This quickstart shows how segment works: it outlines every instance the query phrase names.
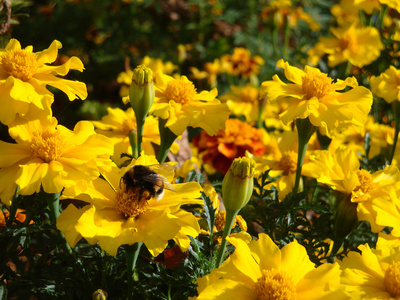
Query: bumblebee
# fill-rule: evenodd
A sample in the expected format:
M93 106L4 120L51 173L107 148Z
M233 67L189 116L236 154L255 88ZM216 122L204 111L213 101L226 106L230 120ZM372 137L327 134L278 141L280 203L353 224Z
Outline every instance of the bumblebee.
M139 193L138 199L139 203L144 197L145 200L149 200L153 198L157 200L161 200L164 194L164 188L175 192L175 190L172 186L167 180L168 177L173 177L174 173L174 167L170 165L166 164L162 164L158 165L152 165L148 166L140 165L135 165L130 168L120 180L125 184L125 189Z

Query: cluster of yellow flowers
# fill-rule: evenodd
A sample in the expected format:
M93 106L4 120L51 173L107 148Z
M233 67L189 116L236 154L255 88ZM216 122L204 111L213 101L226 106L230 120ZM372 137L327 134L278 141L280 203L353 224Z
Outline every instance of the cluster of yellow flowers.
M284 80L278 74L256 86L254 79L265 61L244 48L235 48L232 53L206 64L203 71L192 68L193 78L208 79L211 90L198 91L194 83L185 76L178 74L176 65L146 56L139 67L120 74L121 97L132 106L127 109L109 108L108 114L99 121L81 121L71 130L59 124L50 109L55 97L46 87L51 86L64 92L70 100L87 98L85 83L61 78L73 70L84 71L80 58L72 57L60 66L52 65L62 44L56 40L44 51L34 53L31 45L23 49L17 40L13 39L0 52L0 85L2 104L0 122L7 126L14 143L0 142L0 199L6 206L15 205L14 197L43 193L59 200L79 200L86 204L71 204L60 213L58 205L52 217L72 248L83 238L91 245L97 244L110 255L116 256L121 245L145 245L151 255L157 256L165 250L172 239L183 252L190 248L190 237L195 238L201 233L224 232L216 268L209 274L197 280L199 299L370 299L400 299L400 189L399 154L396 149L400 123L400 71L393 64L378 76L368 76L369 88L360 85L354 76L336 80L312 65L300 69L281 58L275 66L283 70ZM363 244L342 260L315 266L303 246L294 241L280 249L267 234L261 233L255 241L246 232L247 224L238 213L252 197L254 178L269 170L272 179L267 187L278 191L279 201L290 201L289 193L296 194L304 189L303 178L312 179L336 192L338 198L333 236L340 245L360 220L369 222L372 232L379 234L376 250ZM338 28L330 28L334 37L324 37L308 51L309 61L315 66L326 54L329 68L346 62L360 69L378 59L384 47L378 29L366 26L342 13ZM222 185L223 206L211 185L202 186L197 182L175 183L174 173L165 171L172 168L173 163L164 163L168 153L178 153L178 140L189 126L203 131L191 140L192 157L177 171L183 176L195 165L209 174L219 171L225 176ZM202 192L211 198L216 214L215 228L207 232L200 228L199 221L193 214L183 209L184 205L203 205ZM373 94L393 105L395 127L376 123L369 114L373 103ZM282 18L304 19L315 31L319 28L302 10L292 9L290 0L284 4L273 1L263 14L279 13ZM243 86L231 86L230 91L218 99L217 78L222 72L246 80ZM361 168L360 157L371 158L381 153L388 157L384 169L371 172ZM226 242L236 246L233 254L222 263ZM375 10L384 4L399 10L397 1L368 1L376 3ZM349 10L369 9L358 0ZM332 142L325 148L316 136L329 138ZM156 183L141 182L148 173L155 179ZM242 232L230 235L230 230L239 224ZM367 151L363 144L367 134L370 141ZM386 227L392 227L390 234L381 232ZM339 16L338 6L331 9Z

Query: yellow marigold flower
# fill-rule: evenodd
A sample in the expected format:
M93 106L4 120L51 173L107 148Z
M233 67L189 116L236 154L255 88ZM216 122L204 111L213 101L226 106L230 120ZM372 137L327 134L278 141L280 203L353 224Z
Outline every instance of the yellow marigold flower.
M296 131L287 131L276 137L276 140L271 140L270 148L274 149L273 153L266 151L269 156L257 157L253 156L247 152L246 156L253 157L256 163L256 174L259 175L263 172L270 170L269 175L272 177L279 177L269 186L275 186L279 192L279 200L282 201L286 196L286 195L292 191L295 181L297 167L298 151L298 136Z
M400 101L400 70L396 69L394 66L390 66L386 71L378 76L371 76L370 80L371 90L376 96L383 98L386 102L391 103L395 100Z
M330 29L334 37L321 37L318 43L311 48L307 53L311 62L315 65L317 65L319 59L324 55L328 55L328 64L330 67L334 67L342 63L349 61L351 64L360 68L373 62L380 56L380 51L384 48L381 40L379 31L375 27L369 26L359 27L355 21L354 23L337 28L332 28Z
M260 91L260 97L266 97L272 102L276 101L279 103L283 102L288 104L287 108L279 117L286 126L296 119L302 119L309 118L311 124L319 128L322 134L330 135L336 129L340 127L352 125L362 126L364 124L372 104L372 94L368 89L358 86L355 78L347 78L345 81L339 80L334 84L332 79L318 69L307 66L306 65L304 71L290 65L282 60L278 61L277 66L284 69L286 78L293 83L285 83L275 74L272 81L266 81L262 83ZM351 90L342 93L336 92L344 89L348 86L353 88Z
M220 97L221 101L226 102L229 108L234 115L239 116L245 116L247 122L254 122L258 120L260 103L259 96L259 89L252 85L248 84L244 86L231 86L230 88L231 92L224 95ZM264 112L265 115L265 109Z
M0 89L2 108L0 112L0 121L4 124L9 125L14 119L17 113L22 116L28 112L30 104L42 109L50 110L50 106L54 99L54 95L50 91L46 89L47 84L62 91L68 96L69 100L73 100L77 98L85 99L87 95L86 85L81 82L68 80L57 77L57 75L65 76L71 70L77 70L82 71L84 68L80 59L76 57L72 57L62 65L56 66L49 65L56 60L58 51L61 47L61 42L54 40L49 48L40 52L34 53L32 45L22 49L20 44L16 39L11 39L5 48L0 50Z
M226 54L221 58L221 62L224 67L226 72L231 75L236 76L241 76L247 78L253 75L257 75L259 73L261 66L265 63L263 59L259 56L252 56L250 50L240 47L235 47L232 54Z
M107 137L97 134L91 122L85 121L78 122L72 131L58 124L54 117L50 119L46 117L28 121L18 118L9 129L9 133L16 143L7 143L0 140L0 196L3 203L9 205L17 185L21 188L17 192L22 195L30 195L43 189L47 193L58 193L65 187L77 192L85 190L88 181L97 178L101 172L111 167L110 157L113 152L113 146Z
M201 186L196 182L177 184L172 183L173 178L166 178L172 185L174 191L165 189L164 196L158 202L155 198L140 197L136 189L127 188L122 178L127 170L134 165L142 165L146 166L158 164L155 157L142 154L137 160L127 167L120 169L114 166L111 171L102 174L106 180L99 178L91 183L85 193L73 197L92 204L79 209L70 204L61 214L57 220L57 228L64 233L67 241L73 248L83 236L90 244L98 243L108 254L116 256L119 246L127 244L131 245L142 241L153 256L159 255L168 246L168 241L173 239L184 252L190 245L190 240L188 236L196 237L200 230L197 220L192 214L180 209L180 205L191 204L203 205L203 201L198 199L201 194ZM70 197L68 193L62 197Z
M143 64L152 70L154 75L158 72L160 71L164 74L173 74L178 68L178 66L169 61L165 62L162 59L158 58L154 58L147 56L145 56L142 61L142 65Z
M190 69L193 74L193 78L201 80L207 78L208 83L212 88L217 86L217 76L223 72L224 70L222 65L219 59L214 59L214 61L212 62L208 62L204 64L204 71L200 71L196 68L195 67L191 67Z
M218 92L216 88L210 91L203 91L198 94L193 83L188 80L186 76L182 76L176 79L158 72L156 78L155 93L155 98L153 106L150 112L163 119L167 119L166 126L177 136L181 135L187 127L199 127L205 130L208 134L213 135L217 134L218 130L224 127L225 121L229 118L230 111L227 105L220 102L216 97Z
M219 267L204 277L197 279L199 296L197 300L228 299L291 299L306 300L317 299L346 299L344 294L338 289L340 277L340 270L338 264L324 264L316 268L310 260L304 247L295 242L289 243L280 250L266 234L260 234L259 239L248 244L241 240L231 237L227 239L236 247L233 254Z
M388 165L383 170L372 173L366 170L360 168L360 164L356 153L350 149L342 149L338 148L333 155L329 151L321 150L317 150L310 154L310 162L304 165L302 174L317 179L318 182L325 184L338 191L348 196L351 202L357 203L357 215L360 220L367 220L371 225L372 232L378 232L384 228L376 222L377 215L376 210L372 207L376 198L381 197L389 200L390 191L395 183L400 180L400 173L397 167Z
M355 7L354 3L355 2L346 0L342 0L337 4L333 5L330 10L332 14L336 19L336 21L339 25L343 25L353 23L354 21L359 19L359 9Z
M241 215L236 215L232 228L233 229L238 226L241 230L242 231L236 232L238 233L232 232L229 237L234 237L242 240L246 242L246 243L250 243L252 239L251 235L247 232L247 224L246 222ZM225 209L220 211L216 212L215 218L215 222L213 230L214 233L220 232L224 231L226 217L226 213ZM221 243L223 237L219 236L218 237L214 237L214 239Z
M351 252L339 263L342 270L340 282L343 290L348 293L351 299L399 299L400 295L400 259L399 257L400 247L393 248L385 247L378 249L371 249L367 244L358 246L361 253L355 251Z
M119 108L107 108L108 114L102 117L101 121L91 121L96 128L96 132L106 136L110 139L114 146L114 152L112 159L118 166L122 165L128 159L120 156L125 153L131 156L132 155L132 151L129 140L129 134L132 130L136 130L136 119L132 108L131 107L124 111ZM148 116L145 123L143 135L143 151L148 155L156 155L152 144L160 145L160 138L158 126L158 120L153 116ZM178 144L174 143L172 149L171 149L173 153L177 153L179 146Z
M330 146L336 149L344 145L349 148L362 155L366 155L364 144L366 134L369 134L370 146L368 156L368 158L373 158L378 155L381 154L388 156L394 141L394 129L393 127L375 122L373 116L369 115L365 124L364 127L357 131L355 127L350 127L346 130L335 134Z
M211 136L205 132L203 132L199 135L194 137L192 140L193 145L198 149L198 154L201 160L205 163L224 174L227 172L234 159L245 155L246 151L248 151L256 156L262 156L265 152L264 142L267 137L267 132L263 129L258 129L253 127L247 123L239 120L240 119L228 119L226 122L226 131L220 130L216 136Z
M277 26L281 28L285 23L285 18L289 23L290 27L296 27L298 20L302 20L309 24L311 30L316 31L320 30L320 25L316 22L313 19L309 14L305 13L302 7L293 7L293 4L291 0L273 0L268 2L268 6L263 9L261 13L261 18L265 19L273 17L274 23Z

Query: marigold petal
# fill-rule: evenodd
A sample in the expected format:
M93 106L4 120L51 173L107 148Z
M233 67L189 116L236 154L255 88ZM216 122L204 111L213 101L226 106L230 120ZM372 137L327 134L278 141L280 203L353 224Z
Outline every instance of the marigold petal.
M62 45L60 41L55 40L50 44L49 48L37 53L37 60L38 64L48 64L53 63L56 59L58 55L58 49L62 49Z
M287 272L291 275L293 279L295 284L296 284L303 278L305 274L314 269L314 264L310 260L305 248L301 245L294 241L284 246L281 250L281 256L282 254L281 263L281 269ZM293 268L294 265L297 268Z
M272 240L268 235L264 234L260 235L258 241L253 241L248 245L252 253L252 256L259 265L261 270L266 269L275 269L279 270L281 262L281 253L279 248Z
M19 166L17 165L12 165L9 167L1 168L0 171L0 194L1 202L9 206L11 205L13 196L14 196L17 186L17 184L15 184L15 180L17 179L17 175L20 170Z
M252 286L257 280L261 275L261 271L260 267L257 262L252 256L252 254L248 244L246 244L243 240L232 237L227 237L228 241L236 247L235 252L231 255L231 259L230 263L237 269L237 271L241 273L240 278L241 276L241 282L245 283L248 286Z
M219 279L212 284L208 286L203 290L199 294L199 295L196 299L200 300L235 299L258 300L258 296L253 292L252 288L242 283L233 280L223 279Z
M22 160L30 157L31 153L28 148L24 145L7 143L3 141L0 141L0 168L8 167L9 166L13 165Z
M339 265L335 264L330 264L326 263L314 269L309 271L298 283L296 287L297 295L299 299L333 299L337 300L344 299L349 299L349 296L344 293L339 287L340 283L340 270Z
M285 73L285 77L293 83L301 85L302 83L302 78L305 74L306 73L302 70L296 67L290 66L288 62L286 62L282 59L277 62L277 67L283 68Z
M70 80L63 79L50 74L41 74L39 73L35 75L35 78L44 84L52 86L64 92L68 97L70 101L79 98L83 100L87 98L87 91L86 84L82 82Z
M86 212L90 207L89 205L80 209L76 208L74 205L70 204L67 208L63 210L63 211L57 219L57 224L56 222L57 229L61 231L64 235L67 242L71 247L75 247L75 246L82 237L82 235L76 230L75 225L80 216Z

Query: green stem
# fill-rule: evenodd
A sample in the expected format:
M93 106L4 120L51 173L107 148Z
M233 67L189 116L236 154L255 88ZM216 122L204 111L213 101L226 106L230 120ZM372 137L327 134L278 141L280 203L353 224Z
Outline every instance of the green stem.
M298 154L295 184L293 189L293 193L296 194L298 193L300 183L302 166L304 161L305 154L307 149L310 138L317 128L311 124L308 118L304 119L296 119L296 125L298 132Z
M143 242L138 242L130 246L131 245L126 245L126 256L127 268L128 280L127 278L128 286L128 300L133 300L135 299L133 291L134 283L134 270L136 266L136 264Z
M219 250L216 262L216 268L218 268L222 263L227 243L227 242L226 238L230 235L236 216L239 211L235 211L227 210L226 212L226 216L223 234L221 245L220 249Z
M138 151L138 138L137 131L135 130L131 130L129 133L129 139L132 151L132 157L136 159L138 158L138 153L141 153L139 152Z
M275 25L272 30L272 41L274 52L276 57L279 57L278 42L278 27L279 26Z
M287 16L285 20L284 37L284 42L283 53L282 55L284 60L286 61L288 58L288 48L289 44L290 30L290 26L289 21Z
M263 112L264 108L264 101L259 101L258 104L259 104L258 107L259 107L258 114L257 125L256 123L257 128L263 128L264 124L262 123L264 123L262 117Z
M48 205L50 212L50 217L51 221L55 226L57 218L60 214L59 202L60 198L61 192L53 194L47 194L47 197L46 195Z
M392 102L392 107L395 120L395 127L394 140L391 152L389 159L388 164L391 165L393 160L396 149L398 138L400 130L400 102L396 100Z
M9 212L9 217L7 221L7 226L8 226L12 225L15 219L16 214L18 207L18 194L19 186L17 186L13 197Z
M136 147L138 156L140 156L142 151L142 145L143 131L145 120L147 115L142 119L138 118L136 119L137 125L137 143ZM134 151L133 147L132 150L133 151Z
M159 122L159 129L161 141L159 152L157 158L160 164L164 163L165 160L167 156L172 145L176 139L177 137L168 127L164 127L167 121L166 119L161 119L160 117Z
M384 18L387 12L388 8L388 6L386 5L382 5L379 16L379 18L377 26L378 30L381 30L383 27Z

